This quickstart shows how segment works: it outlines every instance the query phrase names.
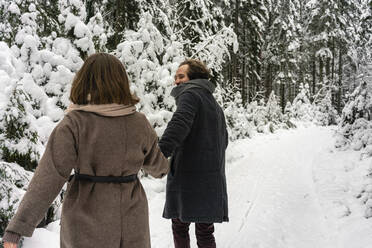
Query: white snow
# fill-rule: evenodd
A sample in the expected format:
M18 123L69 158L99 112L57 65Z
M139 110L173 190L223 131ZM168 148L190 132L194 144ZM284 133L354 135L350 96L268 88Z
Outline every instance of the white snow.
M360 159L360 153L351 150L345 151L334 150L334 132L336 127L299 126L299 128L290 130L280 130L273 134L258 134L251 139L238 140L230 144L227 153L227 164L226 169L228 186L230 223L216 224L215 234L218 247L227 248L316 248L368 248L372 242L372 219L365 219L366 206L362 204L363 196L358 198L359 189L363 187L364 178L372 163L372 157ZM153 248L164 248L173 247L170 221L161 217L165 198L165 179L142 179L149 201L151 239ZM37 229L33 237L25 239L24 248L43 248L58 247L59 222L54 222L45 229ZM191 247L195 248L196 244L193 225L190 227ZM371 191L371 185L365 185L365 192Z
M71 13L69 13L66 18L65 25L66 30L70 30L71 29L80 21L78 17L77 17ZM62 18L61 19L62 21Z
M14 14L20 15L20 11L18 5L12 2L9 6L8 8L8 12L9 11Z

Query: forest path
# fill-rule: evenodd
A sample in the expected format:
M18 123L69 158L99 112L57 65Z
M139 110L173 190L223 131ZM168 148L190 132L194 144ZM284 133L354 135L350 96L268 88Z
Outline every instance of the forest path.
M230 222L216 225L215 234L218 248L351 248L366 248L365 244L370 244L370 239L365 239L360 246L355 246L355 237L367 237L372 228L370 221L360 225L360 221L355 222L354 234L348 242L349 246L342 246L346 239L341 237L350 237L348 228L340 237L337 222L332 219L333 201L344 194L334 174L335 170L346 168L356 161L356 157L343 157L333 151L334 141L332 127L321 127L309 126L288 130L279 130L272 134L259 134L250 139L239 140L230 144L227 151L226 171L228 188ZM141 180L146 191L149 202L150 226L152 248L169 248L174 247L172 237L170 220L162 219L162 214L165 198L165 179L158 180L145 178ZM36 229L33 237L25 239L24 248L59 248L59 220L50 224L47 229L41 228ZM194 232L194 225L190 225L191 247L197 248ZM364 234L360 236L361 230ZM357 220L361 219L359 215Z
M289 130L282 130L274 134L264 135L258 135L251 139L240 140L230 145L227 152L227 164L226 169L229 199L229 212L230 222L216 225L216 235L217 247L228 248L331 248L338 248L331 242L332 228L321 208L314 183L312 170L319 157L329 156L329 151L333 145L332 130L328 128L310 126ZM156 198L151 199L150 206L150 213L152 246L156 248L172 247L172 239L170 221L160 219L163 204L156 201L165 201L161 193ZM197 247L194 232L194 225L191 225L191 247Z

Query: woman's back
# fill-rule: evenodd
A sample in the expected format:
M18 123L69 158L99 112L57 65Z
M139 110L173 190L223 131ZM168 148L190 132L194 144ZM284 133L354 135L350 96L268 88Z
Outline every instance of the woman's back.
M154 177L161 177L167 174L168 162L157 145L158 137L144 115L135 111L135 106L140 100L130 92L128 79L125 69L120 61L111 54L99 53L88 57L81 68L76 74L72 84L70 99L72 103L65 116L50 135L47 146L15 216L11 219L3 238L5 242L4 247L11 247L18 242L21 236L30 236L67 180L67 188L63 201L61 221L61 248L115 247L150 248L147 199L141 184L137 177L138 171L142 168ZM73 170L76 176L69 177Z
M71 119L72 127L74 131L76 140L78 157L77 165L80 173L85 174L101 176L125 176L137 173L144 164L146 150L152 141L154 142L155 135L146 118L143 114L136 112L126 115L111 117L102 116L96 113L81 111L71 111L67 116Z
M63 208L61 228L61 247L70 247L73 243L73 247L91 247L93 239L96 247L150 247L147 200L142 186L138 180L133 182L120 184L112 183L93 183L81 181L77 182L73 179L69 185ZM135 174L143 167L151 174L156 177L163 176L167 171L167 165L157 148L157 137L143 114L137 112L127 115L112 117L101 116L95 113L79 111L72 111L67 115L71 119L72 129L76 136L78 159L75 170L82 174L97 176L127 176ZM82 238L91 236L92 240ZM102 241L96 237L103 237Z

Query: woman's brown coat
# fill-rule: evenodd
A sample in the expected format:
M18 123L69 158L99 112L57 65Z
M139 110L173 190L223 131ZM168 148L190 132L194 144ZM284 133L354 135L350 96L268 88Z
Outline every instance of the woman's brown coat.
M167 161L158 148L156 134L143 114L136 112L123 116L107 117L92 113L80 111L70 111L53 131L50 137L44 154L36 170L33 178L15 216L7 227L7 232L17 233L23 236L30 236L52 202L56 197L69 177L72 170L79 170L81 174L86 174L100 176L125 176L138 173L141 167L155 177L163 177L168 171L168 165ZM150 241L147 199L143 188L139 180L128 183L95 183L73 180L68 185L63 204L61 222L61 248L81 248L104 247L117 248L121 247L138 248L150 248Z

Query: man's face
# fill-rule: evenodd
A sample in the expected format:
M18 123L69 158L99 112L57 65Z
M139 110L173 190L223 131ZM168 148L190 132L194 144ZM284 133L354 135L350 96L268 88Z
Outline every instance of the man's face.
M175 82L174 82L177 86L182 83L184 83L190 80L187 74L187 73L189 66L187 65L182 65L177 69L175 77Z

